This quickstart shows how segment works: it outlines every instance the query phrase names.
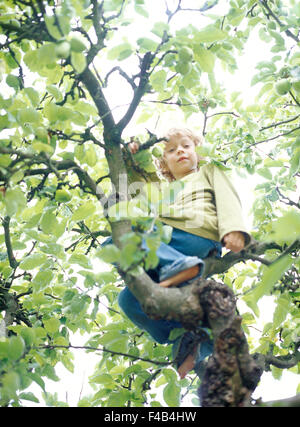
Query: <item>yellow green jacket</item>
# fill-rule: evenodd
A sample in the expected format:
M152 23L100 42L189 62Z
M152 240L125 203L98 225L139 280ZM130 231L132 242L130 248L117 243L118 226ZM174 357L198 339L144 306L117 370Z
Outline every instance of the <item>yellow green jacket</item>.
M235 231L240 231L245 233L246 237L246 245L251 240L243 219L241 203L239 197L226 172L212 164L206 164L201 166L198 172L192 173L171 184L183 183L182 190L178 192L174 200L170 199L170 203L165 202L160 212L160 218L163 223L202 237L218 241L222 241L223 237L228 233Z

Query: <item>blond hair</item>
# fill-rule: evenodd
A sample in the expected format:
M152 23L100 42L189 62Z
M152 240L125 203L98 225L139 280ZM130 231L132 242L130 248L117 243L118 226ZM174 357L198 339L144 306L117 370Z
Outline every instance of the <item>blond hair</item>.
M195 134L189 129L185 128L171 128L166 134L165 136L166 140L165 145L167 145L170 138L176 136L184 137L185 136L192 140L194 142L195 146L202 145L203 141L202 137ZM172 181L176 180L175 178L169 169L165 160L164 155L157 161L157 165L160 172L168 181ZM200 161L201 160L200 156L198 156L198 160Z

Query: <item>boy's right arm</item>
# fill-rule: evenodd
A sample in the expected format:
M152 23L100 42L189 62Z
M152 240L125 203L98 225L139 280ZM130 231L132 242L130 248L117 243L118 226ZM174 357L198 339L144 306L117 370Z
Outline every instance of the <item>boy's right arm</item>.
M129 142L128 147L129 149L132 154L135 154L139 149L139 143L134 141L130 143Z
M139 166L139 164L135 162L133 157L128 154L128 152L126 156L126 150L124 150L124 158L128 174L128 179L130 184L136 182L160 182L160 179L156 171L147 172L144 168ZM131 154L135 154L139 151L140 143L136 141L131 141L127 146L127 147Z

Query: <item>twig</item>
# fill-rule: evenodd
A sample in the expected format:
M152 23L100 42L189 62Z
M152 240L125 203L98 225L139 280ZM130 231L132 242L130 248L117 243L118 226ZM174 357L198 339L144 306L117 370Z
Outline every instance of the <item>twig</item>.
M280 19L276 16L269 6L266 0L259 0L259 3L268 11L269 15L273 17L274 19L279 25L282 29L285 29L286 36L291 37L291 38L298 43L299 42L299 38L292 33L289 29L286 29L286 25L282 23Z
M60 349L58 348L65 349L78 349L89 350L105 352L109 353L113 355L117 355L126 357L130 358L134 360L138 360L161 366L166 366L170 365L170 362L161 361L157 361L146 358L137 357L130 354L119 352L109 350L104 347L102 348L95 347L89 346L74 346L70 344L71 345L43 345L35 347L33 348L38 349Z
M275 123L271 125L260 128L259 131L263 131L271 128L274 127L280 126L280 125L288 123L298 119L300 116L300 114L296 116L291 118L290 119Z
M136 90L137 87L135 83L134 82L133 78L131 78L124 72L120 66L115 66L109 71L105 77L103 85L105 86L103 87L107 87L108 78L113 72L118 71L121 76L129 83L133 90Z
M279 195L283 200L280 200L284 203L288 205L298 207L296 208L300 209L300 202L298 203L295 202L282 194L277 186L276 185L276 190Z

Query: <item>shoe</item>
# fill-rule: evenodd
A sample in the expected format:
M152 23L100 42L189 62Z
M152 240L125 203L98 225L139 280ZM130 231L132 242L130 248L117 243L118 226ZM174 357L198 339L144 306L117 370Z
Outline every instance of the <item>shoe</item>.
M199 369L199 372L202 371L200 365L202 361L207 355L211 353L210 349L202 348L201 343L210 343L211 341L208 332L202 328L197 331L198 332L188 331L182 335L174 342L172 350L173 358L173 362L178 370L188 355L193 354L196 350L196 354L195 365L194 370ZM204 354L202 353L204 349Z

